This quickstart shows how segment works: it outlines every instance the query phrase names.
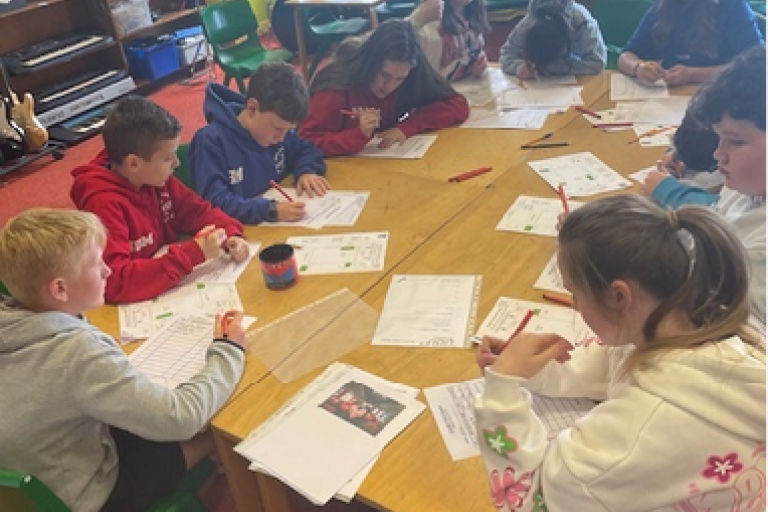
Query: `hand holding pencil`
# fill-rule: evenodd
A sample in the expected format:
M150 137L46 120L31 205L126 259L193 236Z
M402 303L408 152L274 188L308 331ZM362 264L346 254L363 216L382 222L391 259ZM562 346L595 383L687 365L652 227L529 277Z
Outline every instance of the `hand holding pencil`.
M214 339L223 339L236 344L245 349L247 349L245 331L242 325L243 315L241 311L228 311L223 314L217 314L215 318L214 329Z
M492 371L505 375L526 378L532 378L551 361L555 360L559 363L564 363L571 359L570 351L574 348L570 342L556 334L540 334L524 333L512 338L507 346L500 352L491 366Z

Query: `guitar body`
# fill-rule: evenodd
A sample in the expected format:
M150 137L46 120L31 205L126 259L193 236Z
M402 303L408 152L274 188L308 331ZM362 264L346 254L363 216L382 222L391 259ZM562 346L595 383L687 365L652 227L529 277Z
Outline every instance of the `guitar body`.
M24 156L27 152L27 145L24 137L24 133L20 126L12 119L12 105L10 99L4 96L0 95L3 112L0 112L0 152L5 160L15 160Z
M46 129L35 116L34 111L34 99L30 93L25 93L22 102L19 102L15 94L11 93L14 105L12 117L24 132L29 151L38 151L44 147L49 137Z

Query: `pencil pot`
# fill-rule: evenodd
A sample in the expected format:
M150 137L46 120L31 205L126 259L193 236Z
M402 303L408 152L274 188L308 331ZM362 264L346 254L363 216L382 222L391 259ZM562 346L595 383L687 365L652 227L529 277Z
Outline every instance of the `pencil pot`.
M259 254L261 268L266 287L272 290L280 290L288 288L294 285L298 280L298 272L293 247L287 244L276 244L263 249Z

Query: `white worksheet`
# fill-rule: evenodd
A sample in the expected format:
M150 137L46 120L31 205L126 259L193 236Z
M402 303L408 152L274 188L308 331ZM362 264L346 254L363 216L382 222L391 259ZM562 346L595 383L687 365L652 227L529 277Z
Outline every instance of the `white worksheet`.
M631 186L631 182L606 165L593 154L589 152L583 152L527 163L531 168L555 190L562 184L568 197L582 197L626 188Z
M303 275L314 275L382 271L384 267L389 232L371 232L369 233L347 233L331 235L301 236L288 237L286 243L293 245L299 273Z
M610 100L615 101L640 100L652 98L665 98L669 96L668 88L665 82L660 81L652 85L648 85L642 84L637 80L620 73L611 73L610 96Z
M389 442L413 421L424 409L424 405L402 391L400 386L354 367L332 365L327 371L331 376L322 376L306 390L300 391L298 400L279 410L269 422L266 431L253 433L236 446L235 450L263 471L278 478L317 505L324 504L373 461Z
M578 82L575 75L554 75L550 76L538 76L532 80L527 80L523 81L523 87L531 89L542 89L566 86L577 86Z
M368 142L364 149L355 155L359 157L389 158L398 159L419 159L423 157L431 146L437 139L437 135L413 135L401 143L389 147L385 149L379 148L381 141L380 137L376 136Z
M583 105L583 100L581 96L582 86L567 86L563 87L557 87L521 89L506 91L501 94L497 99L497 105L501 108L512 108L516 109L527 108L554 107L567 107L571 105Z
M121 341L146 338L159 331L169 320L192 311L208 315L212 319L215 314L233 310L243 311L243 308L235 284L213 283L197 283L179 288L175 288L159 296L155 299L129 304L119 305L118 310Z
M537 130L542 128L550 112L548 109L520 109L501 111L503 110L479 109L475 108L470 111L469 118L459 127L470 129L518 129Z
M588 114L582 113L582 117L590 123L595 128L602 128L607 132L627 130L631 130L633 121L625 110L617 108L598 111L594 112L600 116L599 119ZM615 123L628 123L628 126L603 126Z
M474 329L474 323L482 276L478 275L393 275L372 344L376 345L412 346L449 348L466 347L469 333Z
M188 313L175 316L158 331L149 337L141 346L128 356L132 364L143 372L153 381L170 388L174 388L190 379L202 370L205 364L205 354L213 339L214 318L203 313ZM254 317L244 317L242 326L246 329L257 319Z
M712 172L696 172L688 174L684 177L679 179L680 183L684 183L707 190L717 189L723 185L725 179L723 174L717 170ZM650 173L657 170L657 167L654 165L635 172L629 175L630 178L642 184Z
M515 299L504 297L500 297L490 312L479 327L473 339L481 340L483 336L490 336L502 339L509 339L523 320L529 310L533 310L534 314L530 319L523 331L529 333L552 333L557 334L570 341L576 346L592 344L597 336L591 331L578 312L572 308Z
M190 274L181 279L174 289L181 288L187 286L192 286L198 283L212 283L235 284L244 270L259 251L261 244L260 242L249 242L249 255L243 262L236 262L227 254L222 250L219 257L209 260L196 266ZM169 246L165 245L160 248L152 257L157 258L168 252Z
M673 145L673 137L677 129L677 125L642 124L635 123L632 128L637 137L641 137L638 142L643 147L667 147Z
M507 231L553 237L557 236L557 225L558 215L563 212L563 206L560 199L534 197L521 195L515 201L496 226L496 230ZM570 200L568 204L570 210L576 209L585 203Z
M562 279L557 263L557 254L555 253L550 259L538 279L534 284L534 288L544 290L562 293L569 294L571 293L564 287Z
M622 111L627 119L638 123L670 125L676 125L681 123L684 117L691 98L688 96L669 96L671 97L639 101L622 102L616 103L616 109Z
M268 222L260 224L260 227L305 227L318 229L328 226L354 226L370 195L370 191L359 191L329 190L324 196L311 198L297 195L295 188L283 188L284 191L297 200L304 202L306 206L306 216L298 222ZM283 197L277 190L269 189L262 197L269 199L283 201Z
M481 378L464 382L445 384L424 389L428 404L452 459L456 461L480 455L474 411L474 403L477 396L483 393L485 381ZM591 410L596 405L592 400L581 398L551 398L532 393L532 409L544 424L547 430L549 439L556 437L559 432L574 425L577 420Z
M479 107L484 106L492 101L505 90L515 89L519 88L518 80L507 75L499 68L490 67L479 77L467 77L451 84L456 91L464 96L471 107Z

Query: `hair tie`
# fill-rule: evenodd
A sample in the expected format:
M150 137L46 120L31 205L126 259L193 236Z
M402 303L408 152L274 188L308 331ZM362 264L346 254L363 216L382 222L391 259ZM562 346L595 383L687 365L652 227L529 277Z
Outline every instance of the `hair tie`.
M672 230L676 231L680 228L679 221L676 210L672 209L667 209L667 220Z
M674 209L669 209L667 212L667 221L672 229L685 252L688 258L689 264L688 273L687 277L690 278L692 276L696 259L696 246L694 236L686 229L680 227L679 219L677 213Z

